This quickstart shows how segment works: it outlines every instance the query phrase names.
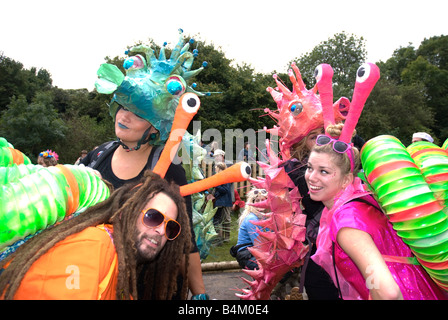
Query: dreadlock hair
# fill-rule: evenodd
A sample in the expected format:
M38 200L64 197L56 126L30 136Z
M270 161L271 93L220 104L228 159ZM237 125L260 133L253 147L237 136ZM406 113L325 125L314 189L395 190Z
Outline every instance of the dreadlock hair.
M0 262L0 269L9 264L0 275L0 294L4 293L4 299L12 299L20 285L23 278L33 263L60 241L89 227L96 226L103 223L113 224L113 240L118 258L117 299L138 299L137 286L138 273L141 268L137 262L137 254L134 237L137 220L146 203L156 194L162 192L168 195L176 203L178 211L177 221L182 225L182 233L174 241L168 241L156 259L149 263L148 271L155 272L151 275L147 274L147 278L151 280L145 288L151 291L150 297L156 299L170 299L177 290L176 278L181 271L187 279L188 254L191 247L191 237L189 221L184 201L179 191L179 187L170 183L148 170L142 179L141 184L127 184L113 192L108 199L86 210L78 216L60 223L43 231L29 240L18 249L10 258ZM181 289L181 297L186 299L187 293L187 283Z

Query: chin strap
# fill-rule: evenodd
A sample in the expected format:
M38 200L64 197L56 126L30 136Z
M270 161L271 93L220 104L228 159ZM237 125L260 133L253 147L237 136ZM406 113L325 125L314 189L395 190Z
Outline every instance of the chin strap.
M152 127L152 126L146 130L139 141L137 142L137 146L133 147L134 148L129 147L125 144L118 138L117 139L118 142L127 152L139 150L141 146L142 145L147 143L152 140L156 139L157 135L156 133L149 134L149 132Z

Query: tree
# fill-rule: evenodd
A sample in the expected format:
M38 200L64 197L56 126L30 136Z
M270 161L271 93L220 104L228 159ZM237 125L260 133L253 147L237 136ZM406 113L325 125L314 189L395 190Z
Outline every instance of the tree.
M0 55L0 111L5 109L8 104L13 96L17 96L24 93L23 89L23 75L21 72L24 65L20 63L3 55Z
M423 86L421 93L423 97L423 103L428 106L435 120L432 125L428 130L433 133L438 140L442 142L448 137L448 129L446 125L448 122L448 36L435 36L424 40L416 50L411 44L407 47L395 50L393 56L384 63L379 64L383 76L393 81L397 84Z
M425 38L420 45L416 53L418 56L422 56L426 58L429 63L443 70L448 70L448 36L440 35L442 36L435 36L428 39Z
M24 95L20 95L18 98L13 97L11 102L3 112L0 121L0 136L4 137L18 149L27 155L33 161L42 150L51 149L60 141L64 139L67 128L61 119L51 103L53 98L49 93L45 93L39 92L30 104L28 103ZM61 151L53 150L59 153Z
M356 72L360 65L365 61L367 53L363 37L358 38L353 35L349 35L344 32L335 34L332 38L322 42L318 45L309 53L304 54L289 62L291 63L295 61L300 70L303 79L308 88L312 88L315 84L314 73L315 68L320 64L325 63L331 65L334 71L333 82L333 89L335 100L343 96L351 99L352 94L356 77Z
M61 117L68 129L64 139L59 141L55 147L59 152L60 158L63 163L74 163L83 149L90 150L101 143L115 139L113 119L109 114L109 110L107 103L110 99L109 95L102 95L94 90L90 92L86 89L68 90L64 90L54 87L52 91L54 96L53 102Z
M448 138L448 130L447 126L448 120L448 36L441 36L423 40L417 51L418 58L408 64L402 75L403 82L407 84L420 82L424 84L427 104L433 111L435 116L434 134L442 139Z
M52 81L50 73L44 69L40 69L39 71L34 67L28 70L23 68L23 64L5 56L0 53L0 111L4 110L11 99L14 96L24 95L27 101L31 102L37 92L41 91L50 90Z
M402 84L402 78L401 76L403 71L407 66L410 62L414 61L417 57L414 47L410 44L406 47L401 47L395 50L391 58L388 59L386 63L382 62L378 63L378 67L380 68L382 78L386 78L393 81L397 84Z
M371 93L364 108L356 129L358 134L366 140L367 140L379 135L392 135L401 140L403 144L407 145L411 143L412 134L417 131L424 131L431 133L431 128L434 123L433 112L425 105L424 90L423 86L417 84L407 85L397 85L389 79L380 79Z
M95 149L93 148L107 141L111 141L115 139L114 127L112 121L102 121L98 123L95 118L85 115L78 117L79 116L67 117L64 121L67 127L67 131L64 139L57 142L54 146L60 156L60 163L74 163L80 155L81 150L85 149L89 151Z

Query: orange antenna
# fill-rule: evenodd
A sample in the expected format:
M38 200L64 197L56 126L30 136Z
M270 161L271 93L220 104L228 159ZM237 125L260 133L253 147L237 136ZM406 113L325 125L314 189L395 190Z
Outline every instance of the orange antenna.
M182 138L186 131L189 124L198 111L200 106L200 102L199 97L195 94L190 92L182 95L179 100L169 137L157 163L152 171L164 178L166 173L176 154Z
M227 183L239 182L247 180L251 174L251 169L250 165L244 162L239 162L224 170L208 178L191 183L186 185L180 186L180 192L182 196L186 196L218 186Z

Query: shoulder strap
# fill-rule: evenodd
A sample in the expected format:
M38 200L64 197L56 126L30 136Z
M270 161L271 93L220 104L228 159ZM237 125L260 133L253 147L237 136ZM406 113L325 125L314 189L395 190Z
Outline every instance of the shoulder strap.
M156 146L154 146L155 150L153 151L153 155L152 160L150 166L151 171L154 168L160 157L160 155L164 147L160 145Z
M97 148L98 151L96 153L92 158L92 160L89 164L88 167L95 169L100 165L105 158L116 149L115 146L119 143L116 141L112 141L105 143ZM154 151L152 160L150 165L150 169L153 169L159 159L161 153L163 149L163 146L155 146L155 150Z
M340 298L341 299L343 300L342 292L341 291L338 277L336 265L335 260L335 244L336 243L332 242L332 257L334 270L336 281L337 288Z
M377 202L376 201L372 202L366 199L364 198L366 197L359 197L361 198L356 198L351 200L346 203L348 203L356 201L357 202L361 202L369 205L374 207L378 210L382 212L383 212L381 208Z
M115 150L114 145L115 147L118 142L116 141L110 141L99 146L96 150L98 150L94 156L93 155L92 160L88 165L88 167L90 167L94 169L97 169L100 164L109 154Z

